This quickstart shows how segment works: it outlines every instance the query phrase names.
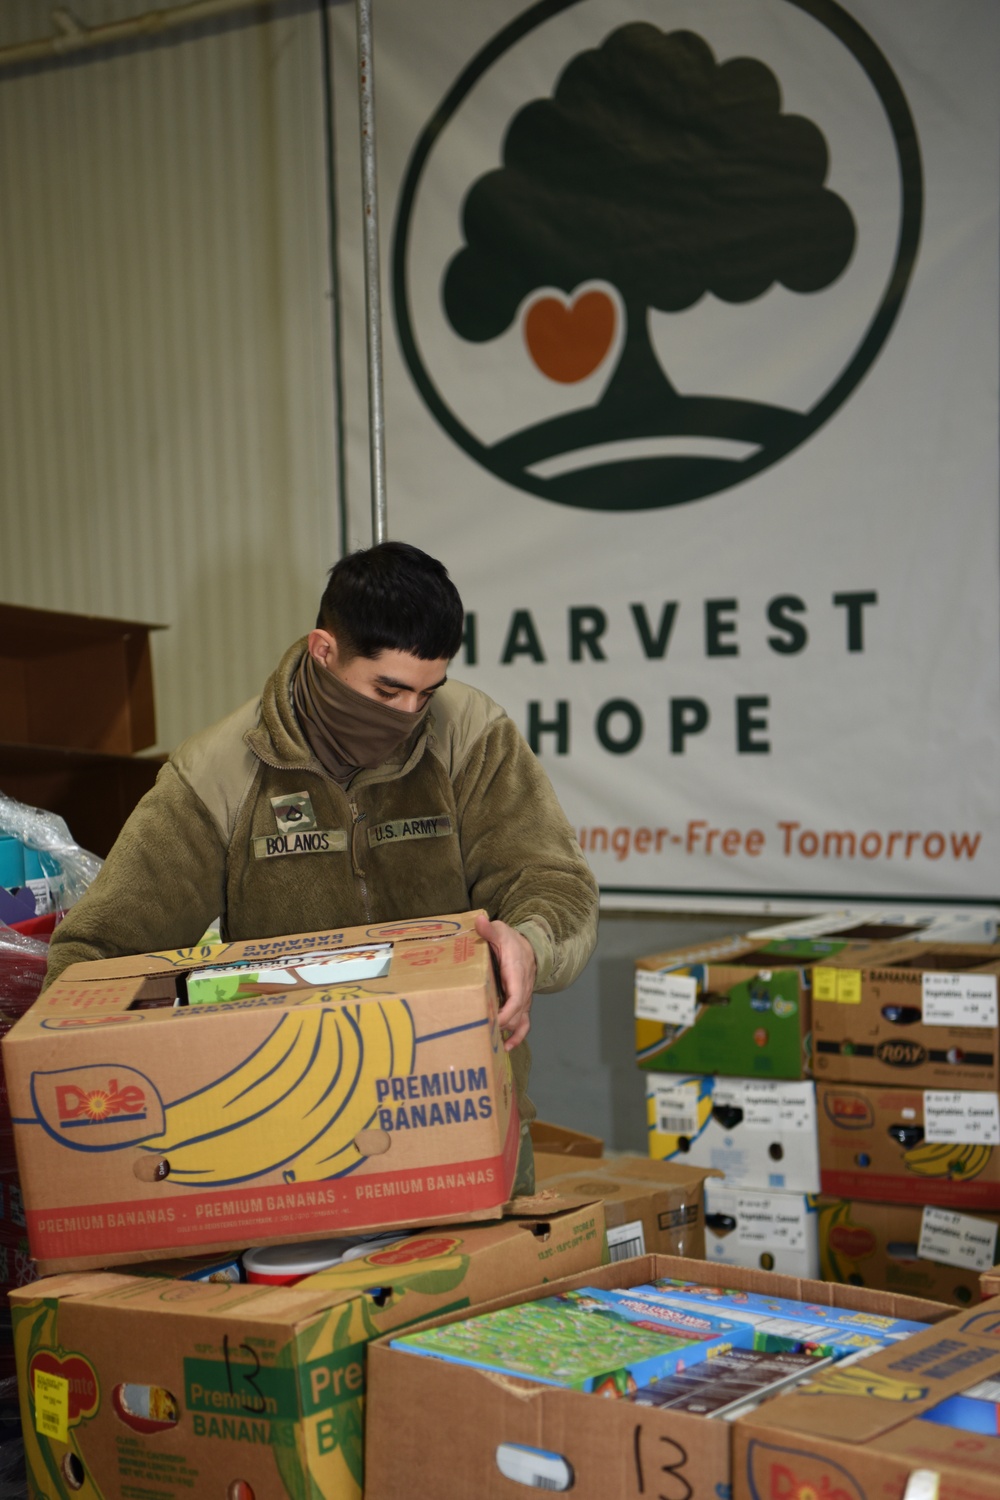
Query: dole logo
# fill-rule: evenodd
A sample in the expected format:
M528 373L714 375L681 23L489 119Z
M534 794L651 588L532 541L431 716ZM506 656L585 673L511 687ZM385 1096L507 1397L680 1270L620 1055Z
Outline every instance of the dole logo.
M747 1479L752 1500L864 1500L863 1492L850 1474L839 1464L808 1452L751 1439L747 1451Z
M461 929L460 922L435 919L418 919L412 921L396 922L380 925L367 929L367 936L376 939L405 939L417 936L443 936L458 933Z
M860 1260L873 1254L877 1246L876 1237L872 1231L864 1226L848 1225L837 1225L832 1228L829 1235L829 1243L832 1250L853 1260Z
M131 1067L111 1063L32 1074L31 1093L38 1123L61 1144L77 1150L104 1151L135 1143L162 1133L165 1125L163 1102L154 1084L146 1075Z
M862 1095L848 1091L829 1091L824 1098L824 1111L829 1119L838 1127L849 1130L860 1130L871 1126L874 1121L874 1113L870 1104Z
M788 1465L776 1464L771 1468L771 1480L770 1495L773 1500L850 1500L850 1492L832 1482L828 1475L822 1474L818 1481L800 1478Z
M55 1376L67 1382L68 1412L68 1423L72 1426L84 1419L94 1416L100 1404L100 1393L97 1375L87 1359L79 1354L68 1354L60 1357L50 1350L41 1350L33 1356L29 1365L29 1387L34 1393L36 1372Z

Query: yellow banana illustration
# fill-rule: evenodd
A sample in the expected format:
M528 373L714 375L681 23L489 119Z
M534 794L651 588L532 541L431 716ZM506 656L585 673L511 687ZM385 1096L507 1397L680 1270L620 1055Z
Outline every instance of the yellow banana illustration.
M990 1161L992 1154L992 1147L986 1144L971 1144L963 1146L952 1166L951 1176L956 1179L967 1180L979 1175Z
M922 1143L903 1152L903 1161L908 1168L926 1175L946 1175L949 1164L956 1148L953 1143Z
M322 1009L284 1013L264 1043L234 1069L205 1088L168 1106L164 1136L175 1146L203 1135L208 1120L231 1129L252 1121L286 1095L301 1078L323 1016ZM160 1141L151 1149L162 1150Z
M990 1159L993 1149L987 1145L950 1143L924 1143L903 1153L903 1162L907 1169L925 1177L967 1180L980 1174Z
M412 1069L415 1044L410 1012L403 1001L383 1001L376 1007L364 1007L367 1020L364 1036L365 1048L361 1077L352 1095L344 1097L328 1128L300 1151L291 1165L295 1180L317 1180L337 1175L357 1163L362 1158L354 1142L355 1136L374 1122L377 1110L375 1079L407 1075Z
M353 1137L370 1123L376 1111L375 1079L408 1074L412 1069L415 1043L411 1013L404 1000L394 998L355 1004L310 1007L285 1011L267 1040L236 1069L198 1093L167 1107L163 1135L145 1143L145 1148L168 1160L170 1182L186 1185L221 1185L250 1180L278 1171L295 1180L332 1176L360 1159Z

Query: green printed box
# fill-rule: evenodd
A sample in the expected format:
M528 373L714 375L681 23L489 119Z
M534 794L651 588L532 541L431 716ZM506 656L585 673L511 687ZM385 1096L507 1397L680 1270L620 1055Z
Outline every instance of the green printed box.
M799 1079L809 1075L812 967L849 947L846 942L827 940L781 940L762 944L738 937L722 939L696 948L670 951L637 959L635 970L635 1024L636 1058L639 1067L649 1071L713 1074L749 1078Z

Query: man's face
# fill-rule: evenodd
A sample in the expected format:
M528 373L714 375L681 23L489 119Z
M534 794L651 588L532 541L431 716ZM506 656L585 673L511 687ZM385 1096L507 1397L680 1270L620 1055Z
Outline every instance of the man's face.
M424 708L436 689L445 683L449 659L423 660L407 652L386 649L373 658L356 656L345 665L340 661L335 638L326 631L315 630L310 638L310 649L315 657L343 683L362 695L405 712L417 712ZM323 638L314 645L314 637Z
M374 658L354 657L346 667L339 666L332 668L344 683L360 694L406 712L416 712L424 708L436 689L446 681L448 659L426 661L399 650L385 650Z

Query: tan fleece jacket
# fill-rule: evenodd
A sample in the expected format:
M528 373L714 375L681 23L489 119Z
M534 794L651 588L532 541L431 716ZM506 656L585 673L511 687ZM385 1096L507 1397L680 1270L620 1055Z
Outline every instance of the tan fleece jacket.
M525 933L537 956L537 992L563 989L580 974L596 943L597 887L547 777L513 722L492 699L465 684L449 682L436 692L428 716L412 738L385 766L356 774L346 791L329 778L309 748L292 709L291 684L306 642L290 647L259 698L181 744L124 826L97 879L52 934L46 984L73 962L194 945L217 916L226 940L322 930L479 908ZM511 1053L523 1119L535 1114L526 1093L531 1054L524 1044Z

